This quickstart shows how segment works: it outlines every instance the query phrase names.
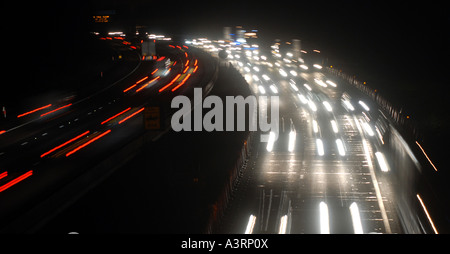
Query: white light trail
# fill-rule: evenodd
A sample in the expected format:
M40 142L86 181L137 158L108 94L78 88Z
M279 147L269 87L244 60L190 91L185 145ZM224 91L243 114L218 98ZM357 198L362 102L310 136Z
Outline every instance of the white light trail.
M298 94L298 96L300 100L303 104L307 104L308 102L308 101L304 95L300 94Z
M325 101L323 101L323 104L327 111L332 112L333 109L332 108L329 102Z
M322 66L318 64L315 64L312 66L318 69L322 69Z
M314 102L310 100L308 100L308 104L311 109L311 110L316 111L317 111L317 108Z
M270 85L270 88L273 93L278 94L278 91L275 85Z
M296 137L296 132L294 131L290 131L289 135L289 139L288 150L289 152L293 152L295 147Z
M267 145L266 148L267 151L271 152L273 149L274 144L275 140L275 134L274 132L270 132Z
M302 64L301 66L300 64L300 68L305 69L303 70L308 70L309 69L308 66Z
M330 122L333 130L335 132L333 133L338 133L338 129L337 124L335 120L331 120Z
M309 85L305 83L304 86L306 88L310 91L312 91L312 89Z
M341 139L336 139L336 142L339 154L342 156L345 156L346 152L345 154L345 149L343 143Z
M290 84L290 85L294 91L298 92L299 90L297 86L295 84L291 83Z
M318 79L314 79L315 82L319 85L323 87L327 87L327 86L323 81Z
M344 102L344 104L349 110L354 111L355 109L351 103L347 100L342 101Z
M363 234L363 230L360 215L358 206L354 201L350 206L350 212L351 214L354 231L355 234Z
M287 77L289 75L286 73L287 72L282 69L279 69L280 76L281 74L283 77Z
M330 234L329 225L329 219L328 208L327 204L322 201L319 205L320 215L320 233L323 234Z
M364 152L369 165L372 165L372 162L370 154L368 144L367 146L367 141L364 139L362 143L363 145Z
M253 215L250 215L249 219L245 232L245 234L252 234L256 219L257 218Z
M278 234L286 234L287 223L287 219L288 219L287 215L285 215L281 217L280 221L280 225Z
M362 123L362 125L364 129L367 133L369 136L374 136L374 133L372 129L368 123L367 122L363 122L365 123Z
M382 135L377 126L375 126L375 130L382 144L384 144L384 141Z
M265 94L266 92L263 86L259 85L261 86L258 86L259 90L261 94Z
M316 120L314 120L312 121L313 127L313 129L314 133L318 133L318 125Z
M336 83L333 82L329 80L327 80L326 83L334 87L337 87Z
M324 154L324 148L323 143L321 139L316 139L317 151L319 156L323 156Z
M389 171L389 167L386 160L384 155L380 152L376 152L375 155L377 159L379 166L380 164L380 168L383 172L387 172Z
M370 109L364 102L360 100L358 103L367 111L370 111Z

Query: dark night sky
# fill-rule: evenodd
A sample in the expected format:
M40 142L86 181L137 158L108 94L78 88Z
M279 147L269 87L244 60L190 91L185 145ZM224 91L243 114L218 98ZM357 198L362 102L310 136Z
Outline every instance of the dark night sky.
M352 56L369 57L389 57L388 51L396 50L396 57L404 58L410 61L439 61L444 54L448 56L450 16L449 10L444 1L398 3L374 1L257 1L192 1L112 0L90 1L63 0L59 1L25 3L15 2L2 3L3 14L13 13L21 25L11 22L9 15L4 15L2 22L12 34L18 35L25 30L32 35L46 33L49 39L62 35L68 38L74 38L71 34L88 30L87 21L94 10L114 9L126 21L134 20L162 33L220 35L223 26L241 25L259 29L262 38L270 40L274 38L289 39L296 37L307 43L313 44L333 55L340 57Z

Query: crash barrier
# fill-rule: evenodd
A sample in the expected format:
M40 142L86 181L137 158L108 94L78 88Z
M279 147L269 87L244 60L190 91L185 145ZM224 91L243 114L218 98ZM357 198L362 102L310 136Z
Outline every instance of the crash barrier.
M349 75L335 68L325 67L326 71L343 79L363 93L370 97L374 101L378 104L378 105L395 123L397 125L402 128L405 133L415 139L418 139L419 135L417 124L411 118L408 114L404 112L403 107L398 106L393 104L383 97L378 90L370 87L363 82L357 80L354 75Z
M247 168L247 164L253 150L254 141L258 139L255 136L255 132L249 132L247 138L243 141L241 149L234 154L236 159L234 164L228 172L228 177L224 181L222 189L216 200L214 204L210 205L210 216L207 224L204 233L210 234L214 233L219 226L220 220L224 216L230 201L232 201L234 197L236 189L243 178L244 173Z

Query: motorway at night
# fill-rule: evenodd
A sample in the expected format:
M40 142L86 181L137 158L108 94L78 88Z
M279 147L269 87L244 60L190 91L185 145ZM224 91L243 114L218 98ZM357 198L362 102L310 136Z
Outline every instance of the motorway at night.
M64 1L58 6L37 2L22 8L10 3L8 8L20 10L27 25L19 29L8 28L3 39L11 50L3 56L8 66L0 96L0 232L5 234L130 233L150 234L241 235L312 234L446 234L450 231L449 174L446 165L449 119L447 100L448 38L444 36L448 24L448 13L437 5L403 5L356 1L312 3L271 2L263 3L250 1L217 3L162 2L134 1L91 1L83 3Z

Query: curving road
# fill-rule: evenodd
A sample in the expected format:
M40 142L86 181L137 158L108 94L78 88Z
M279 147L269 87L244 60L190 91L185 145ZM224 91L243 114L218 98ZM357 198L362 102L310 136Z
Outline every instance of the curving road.
M380 233L384 234L437 232L420 195L415 188L414 178L421 168L408 146L383 112L372 99L359 91L348 82L333 75L319 62L295 63L291 54L285 57L276 52L262 49L230 52L230 62L239 69L256 95L268 95L279 96L279 110L280 132L277 140L256 144L257 149L248 163L243 177L236 190L218 231L222 233L260 233L325 234ZM403 173L406 168L413 173Z
M156 48L158 56L150 61L139 61L134 70L123 78L83 97L71 97L49 103L16 115L17 125L7 127L0 132L0 203L0 227L2 232L24 232L51 218L64 207L108 175L135 150L126 146L147 132L142 118L146 107L159 107L161 116L161 128L151 132L152 136L160 135L166 128L164 120L173 112L167 107L174 96L181 94L190 95L194 87L204 87L211 79L216 67L214 59L195 49L190 49L185 45L168 42L157 42ZM126 50L131 51L137 59L141 59L140 55L133 45L123 43Z

